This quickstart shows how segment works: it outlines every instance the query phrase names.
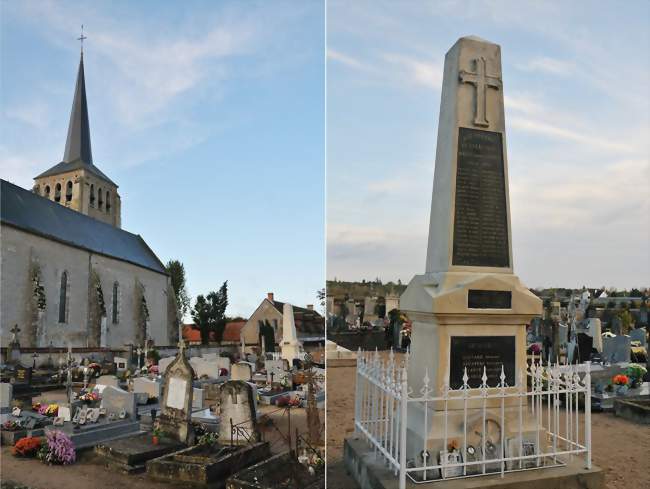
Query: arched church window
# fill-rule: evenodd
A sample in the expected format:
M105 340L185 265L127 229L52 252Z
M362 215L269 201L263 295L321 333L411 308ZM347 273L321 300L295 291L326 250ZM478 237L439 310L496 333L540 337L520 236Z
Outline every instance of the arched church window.
M48 199L50 199L50 196L51 190L49 185L46 185L44 191L44 196Z
M61 198L61 184L59 183L57 183L55 187L55 192L54 199L56 202L60 202Z
M61 276L60 290L59 307L59 314L58 323L66 323L67 301L67 296L68 278L67 271L64 271Z
M99 188L98 189L98 208L101 210L103 206L103 195L101 187Z
M95 206L95 191L94 184L91 184L90 187L90 206L93 207Z
M66 202L70 202L72 200L73 190L73 185L71 181L68 181L66 185Z
M119 284L116 280L113 285L112 298L112 324L119 324Z
M106 211L109 212L110 212L111 208L111 204L110 195L109 191L106 191Z

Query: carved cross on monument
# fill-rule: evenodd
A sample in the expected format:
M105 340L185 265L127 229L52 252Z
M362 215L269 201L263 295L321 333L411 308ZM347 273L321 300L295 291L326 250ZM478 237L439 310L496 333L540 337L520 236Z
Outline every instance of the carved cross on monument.
M488 128L489 124L486 115L487 89L492 88L499 90L502 85L502 81L500 77L487 75L486 59L483 56L473 60L476 72L470 72L460 69L459 74L461 83L468 83L474 85L476 89L475 106L475 110L474 125Z

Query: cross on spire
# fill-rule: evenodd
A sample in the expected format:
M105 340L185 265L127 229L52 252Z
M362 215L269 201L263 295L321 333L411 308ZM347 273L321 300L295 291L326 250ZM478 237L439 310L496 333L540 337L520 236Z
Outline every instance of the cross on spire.
M471 72L463 70L459 70L460 79L461 83L468 83L474 85L476 89L474 125L485 127L489 127L489 122L486 116L487 89L492 88L499 90L502 85L501 77L487 75L486 60L483 56L473 60L476 72Z
M84 37L83 28L83 23L81 26L81 36L76 40L79 40L81 44L81 54L83 57L83 41L88 38L85 35Z

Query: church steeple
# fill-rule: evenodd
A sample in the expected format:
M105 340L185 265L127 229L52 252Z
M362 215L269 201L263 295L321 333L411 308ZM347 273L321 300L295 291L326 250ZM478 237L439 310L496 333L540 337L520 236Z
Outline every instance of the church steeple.
M93 163L92 156L88 113L85 84L83 57L83 52L82 50L79 66L74 97L73 102L68 131L63 162L68 163L78 160L90 165Z

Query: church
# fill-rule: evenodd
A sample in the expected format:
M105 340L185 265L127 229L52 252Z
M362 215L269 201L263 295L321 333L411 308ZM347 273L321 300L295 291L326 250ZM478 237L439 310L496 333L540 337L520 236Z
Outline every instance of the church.
M2 179L0 192L1 252L1 320L2 344L7 345L11 337L10 329L17 325L20 331L17 337L22 347L72 346L77 347L122 347L126 345L142 345L150 339L157 345L175 344L178 338L176 303L169 276L164 266L142 237L121 229L121 202L117 185L93 163L82 50L63 160L35 177L31 192Z

